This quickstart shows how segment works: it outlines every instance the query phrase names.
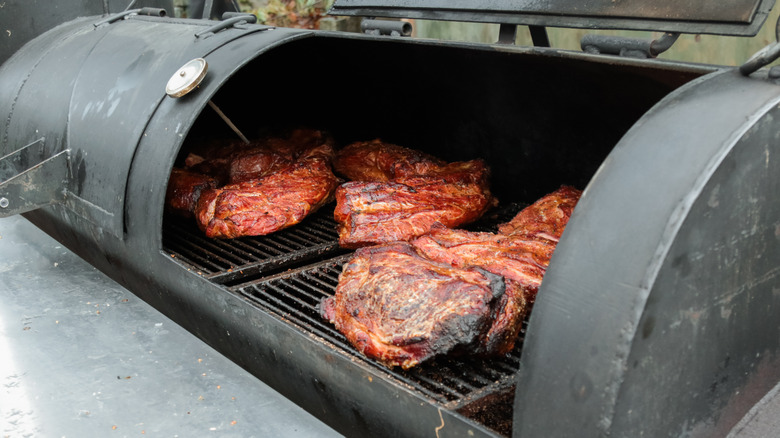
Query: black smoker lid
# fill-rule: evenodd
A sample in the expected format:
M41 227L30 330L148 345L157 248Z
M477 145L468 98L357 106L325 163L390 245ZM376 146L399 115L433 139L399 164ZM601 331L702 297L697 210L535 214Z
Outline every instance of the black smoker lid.
M518 24L539 26L663 31L668 32L717 34L741 36L752 36L758 32L775 2L773 0L581 0L352 0L336 0L329 14L336 15L355 15L360 16Z

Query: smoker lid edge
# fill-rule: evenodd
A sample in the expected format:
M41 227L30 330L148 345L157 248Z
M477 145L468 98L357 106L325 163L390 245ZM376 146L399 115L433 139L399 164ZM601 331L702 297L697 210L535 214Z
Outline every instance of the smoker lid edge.
M590 2L584 5L580 1L566 0L553 0L546 2L531 0L512 1L496 0L486 2L434 0L419 2L404 0L336 0L328 14L337 15L474 22L515 24L522 25L576 28L658 31L697 34L717 34L735 36L753 36L761 28L776 0L733 0L712 5L703 0L687 0L680 2L669 0L656 0L647 4L635 2L613 2L609 0Z

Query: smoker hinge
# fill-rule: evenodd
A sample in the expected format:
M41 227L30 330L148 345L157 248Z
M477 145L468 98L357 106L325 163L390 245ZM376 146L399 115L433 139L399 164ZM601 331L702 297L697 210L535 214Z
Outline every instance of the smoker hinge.
M239 28L242 25L257 23L257 17L253 14L245 13L225 12L222 17L222 21L195 34L195 38L207 38L222 30L233 27Z
M64 202L66 197L70 164L70 150L65 150L47 157L44 148L44 139L41 138L5 156L0 158L0 218L28 212L51 204Z
M654 58L670 48L679 37L679 33L673 33L667 32L657 39L653 40L615 36L588 34L581 39L581 47L584 52L595 54L606 54L637 58Z
M145 7L143 8L128 10L114 14L93 24L95 28L99 27L102 25L110 24L123 19L128 16L135 15L151 16L164 17L168 15L166 9Z
M403 36L407 37L411 36L413 29L412 24L406 21L394 20L382 20L368 18L361 20L361 31L364 33L374 35Z

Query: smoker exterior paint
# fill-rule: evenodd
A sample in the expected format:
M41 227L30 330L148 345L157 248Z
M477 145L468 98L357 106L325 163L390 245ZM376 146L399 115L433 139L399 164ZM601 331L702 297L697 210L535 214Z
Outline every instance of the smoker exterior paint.
M532 314L518 386L515 422L521 429L521 435L594 436L611 433L621 436L724 436L754 403L780 379L780 211L780 164L777 119L780 109L780 85L759 75L747 78L732 69L691 82L659 103L622 138L589 185L572 218L555 253ZM544 415L544 407L553 405L570 414L554 419Z

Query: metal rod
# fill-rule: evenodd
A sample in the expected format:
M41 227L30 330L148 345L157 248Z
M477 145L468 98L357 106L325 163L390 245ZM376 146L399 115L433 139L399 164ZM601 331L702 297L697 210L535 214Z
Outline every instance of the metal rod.
M529 29L533 44L537 47L550 47L550 43L548 35L545 27L543 26L530 25Z
M242 133L231 121L210 99L208 103L214 110L226 123L245 143L249 144L249 141Z
M515 24L501 23L499 29L498 44L508 44L510 45L515 44L517 29L517 25Z

